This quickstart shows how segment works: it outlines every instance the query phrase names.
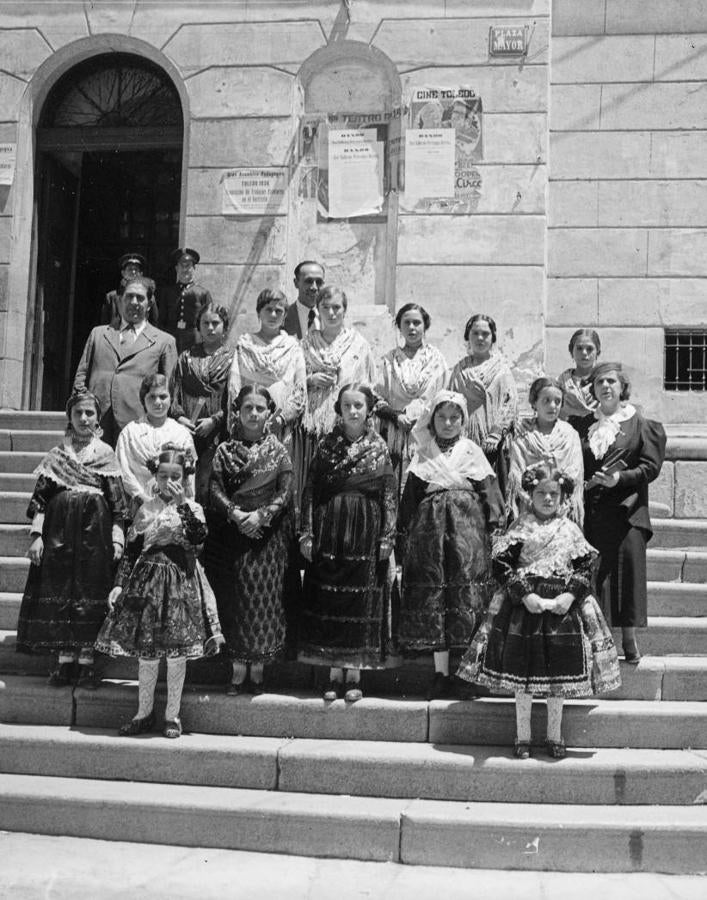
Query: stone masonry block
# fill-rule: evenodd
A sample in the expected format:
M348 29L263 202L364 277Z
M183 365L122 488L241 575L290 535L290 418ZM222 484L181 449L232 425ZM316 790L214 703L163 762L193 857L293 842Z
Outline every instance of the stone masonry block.
M550 228L561 226L577 227L582 226L597 226L597 195L598 187L595 182L581 181L551 181L549 188L548 213L548 224Z
M655 504L659 505L658 511L668 516L674 516L675 468L674 463L668 462L664 462L658 477L649 487L649 496L651 507Z
M398 260L400 264L428 262L449 264L460 263L489 264L542 265L544 258L544 216L495 216L471 217L417 215L400 217L399 230Z
M517 66L517 59L489 58L489 27L498 23L497 18L465 18L428 19L424 24L418 19L396 20L383 20L376 33L374 45L385 53L401 68L416 66L434 66L442 59L446 65L484 65L488 63ZM548 19L543 18L536 21L529 53L533 64L548 62L549 25ZM504 25L521 27L530 23L527 18L503 18Z
M707 80L707 34L669 35L660 35L656 36L654 81Z
M194 167L205 166L224 167L284 165L288 161L293 142L294 126L292 120L288 118L251 118L192 121L189 138L189 164Z
M552 229L548 236L548 275L566 277L613 275L640 275L645 273L647 237L645 230L633 229L616 230L604 228L589 229L573 228Z
M318 23L314 21L274 21L257 23L223 22L219 24L184 24L164 48L164 52L183 70L197 70L202 68L207 60L212 66L231 66L250 65L254 66L300 64L327 41Z
M552 90L552 99L550 125L552 131L593 131L600 128L600 112L602 92L602 86L595 84L586 85L553 85Z
M606 0L606 34L621 33L636 34L645 33L707 32L707 7L702 0Z
M551 326L563 326L575 330L580 327L592 327L596 325L598 320L596 279L588 278L548 278L547 286L546 325ZM568 352L567 359L567 364L571 364L571 358Z
M235 118L247 116L262 117L264 112L272 116L287 116L291 115L293 79L290 75L276 69L254 66L245 68L212 68L195 75L186 82L190 97L192 115L197 118Z
M675 516L679 518L707 518L707 462L699 461L676 461L675 466Z
M605 178L609 179L649 177L651 160L651 134L647 132L609 132L563 133L559 131L550 135L550 179ZM561 120L555 120L552 128L561 129L568 127Z
M662 326L679 326L684 325L707 326L707 311L704 300L704 287L699 278L659 278L599 278L598 286L599 319L604 323L618 326L635 325Z
M51 48L36 30L32 29L16 30L9 30L0 32L0 57L3 61L3 68L8 71L23 79L29 79L41 63L51 55Z
M703 180L682 180L678 181L649 181L601 182L597 185L598 197L598 225L605 226L699 227L707 224L707 182Z
M605 0L553 0L552 7L552 36L573 35L595 35L604 33Z
M551 80L553 84L576 84L598 82L633 82L650 81L653 73L653 36L627 37L622 36L604 37L555 37L552 42Z
M15 2L15 0L7 0L2 5L3 28L35 29L42 34L54 50L70 42L87 36L89 32L84 3L79 0L62 0L60 12L54 4L49 4L42 0L27 0L27 2Z
M701 276L707 275L707 227L699 229L654 229L649 233L648 274L661 276L672 275Z
M659 178L707 178L707 131L684 132L656 131L651 134L651 147L649 175Z
M490 65L469 70L463 67L451 68L424 68L402 75L402 85L403 95L413 87L444 86L470 83L482 98L484 114L502 112L528 112L532 113L545 112L548 107L548 78L546 66L527 66L520 72L517 67L504 67L500 69L496 66Z
M616 129L703 129L707 127L707 105L704 101L704 88L699 82L684 82L628 85L622 84L603 84L601 99L601 128L609 130Z
M545 113L533 114L501 115L487 114L484 109L484 162L489 163L543 163L547 156L547 117Z
M206 263L217 263L259 265L269 265L283 263L286 257L286 222L284 217L249 218L213 216L189 216L187 220L186 236L185 240L188 245L202 248L202 260Z

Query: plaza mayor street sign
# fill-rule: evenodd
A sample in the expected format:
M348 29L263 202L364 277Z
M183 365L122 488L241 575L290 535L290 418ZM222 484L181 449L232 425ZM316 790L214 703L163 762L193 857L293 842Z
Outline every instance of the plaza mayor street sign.
M528 47L528 38L529 30L528 26L491 26L489 30L489 55L497 57L517 57L526 55Z

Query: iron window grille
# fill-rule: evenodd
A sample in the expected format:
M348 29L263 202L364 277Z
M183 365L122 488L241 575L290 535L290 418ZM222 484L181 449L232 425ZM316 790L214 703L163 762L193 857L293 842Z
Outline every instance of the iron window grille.
M664 389L670 391L707 391L707 331L699 329L678 328L664 330Z

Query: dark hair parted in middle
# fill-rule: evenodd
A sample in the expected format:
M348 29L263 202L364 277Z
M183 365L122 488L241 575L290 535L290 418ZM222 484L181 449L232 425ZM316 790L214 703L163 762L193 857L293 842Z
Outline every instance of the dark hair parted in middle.
M349 392L359 392L366 398L367 414L371 415L376 403L376 398L372 389L368 384L361 382L352 382L342 386L340 390L336 402L335 400L334 408L337 415L341 415L341 400L344 393Z
M569 342L569 352L572 356L575 345L578 340L583 337L589 338L595 347L598 355L601 353L601 342L598 334L595 330L587 328L579 328L572 335Z
M542 462L527 468L522 474L521 483L522 488L531 496L534 490L541 482L546 481L557 483L560 488L562 500L572 494L575 487L575 483L573 478L549 462Z
M288 304L287 298L282 291L266 288L259 293L256 302L256 313L259 313L266 306L271 303L281 303L286 311L287 310Z
M622 364L618 362L604 362L595 367L591 375L591 380L590 389L593 396L598 400L595 387L597 380L611 371L615 372L621 385L620 401L624 401L630 399L631 389L631 384L629 379L622 369Z
M339 288L331 286L325 286L317 293L316 304L318 308L325 300L338 298L341 300L344 310L347 310L347 305L348 303L346 294Z
M192 475L195 471L195 461L191 450L178 447L176 444L169 443L162 445L158 456L146 460L146 466L152 474L156 473L161 463L180 465L185 476Z
M413 311L418 311L423 321L424 329L426 332L429 328L431 323L431 318L425 308L419 304L411 302L410 303L404 304L397 312L395 316L395 324L398 329L400 329L403 316L407 313Z
M197 327L201 327L201 322L202 316L208 313L211 313L218 316L223 323L224 331L228 328L229 318L228 310L214 301L210 300L203 304L198 311L196 319Z
M257 384L249 384L242 387L239 392L234 401L233 406L236 411L240 411L243 401L250 396L258 396L264 399L270 413L275 412L276 406L270 393L264 386Z
M533 407L539 398L543 389L550 387L557 389L561 394L564 399L565 390L557 379L551 378L547 376L540 376L533 381L529 389L529 402Z
M487 323L492 335L492 343L495 344L497 340L497 328L495 320L490 316L483 314L473 314L468 320L465 326L464 333L464 340L467 341L474 324L478 321L483 321Z
M169 382L166 375L159 373L152 373L143 377L139 390L139 397L143 407L145 398L152 388L166 388L169 393Z

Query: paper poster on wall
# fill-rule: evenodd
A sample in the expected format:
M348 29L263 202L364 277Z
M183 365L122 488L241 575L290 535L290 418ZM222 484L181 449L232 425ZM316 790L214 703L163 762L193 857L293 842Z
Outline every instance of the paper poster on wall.
M328 138L328 216L333 219L378 214L383 207L383 179L384 151L383 142L377 140L377 131L373 129L356 129L336 130L330 129Z
M224 171L221 176L222 196L222 215L272 215L286 212L285 201L286 197L288 168L284 167L269 167L267 168L237 168Z
M414 210L418 204L426 198L433 198L455 200L455 146L454 133L449 129L437 129L408 129L405 134L405 175L404 190L401 196L401 206L407 210Z
M16 143L0 143L0 185L8 186L13 184L16 160Z
M474 163L483 159L482 100L472 87L443 88L439 87L414 88L410 98L408 121L408 129L420 131L448 129L454 134L454 192L452 198L428 192L426 196L418 199L414 206L415 211L429 211L455 213L467 213L475 211L481 192L481 176ZM406 157L405 166L405 192L412 197L407 188L408 162Z

